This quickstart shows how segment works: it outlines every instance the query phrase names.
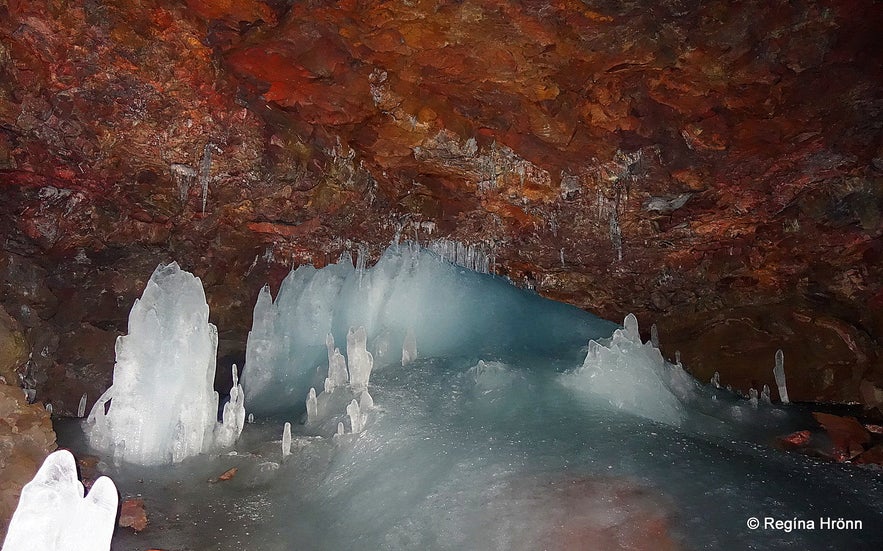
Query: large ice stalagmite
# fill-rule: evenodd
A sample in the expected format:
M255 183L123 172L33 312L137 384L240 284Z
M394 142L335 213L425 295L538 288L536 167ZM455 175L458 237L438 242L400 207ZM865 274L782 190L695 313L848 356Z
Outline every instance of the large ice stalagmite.
M216 365L217 328L208 321L209 311L201 281L174 263L158 266L149 280L141 298L135 301L129 317L129 334L117 339L113 383L94 405L86 424L90 445L123 461L148 465L182 461L187 457L232 444L239 436L245 420L244 394L235 376L230 401L224 408L222 424L217 422L219 396L213 389Z
M250 409L271 413L303 401L311 386L321 389L321 380L317 380L317 370L334 351L325 344L328 333L341 343L351 328L364 327L367 347L378 366L411 361L419 342L421 357L455 356L508 358L544 354L559 358L571 355L589 339L609 336L617 326L570 305L551 301L516 287L501 278L474 272L448 262L432 252L406 243L389 247L375 266L356 270L349 255L344 255L339 262L320 269L304 265L291 272L283 282L274 302L267 287L261 291L254 310L253 329L249 333L243 382ZM352 377L354 358L349 358Z
M695 397L698 386L694 379L678 364L671 364L665 361L657 347L650 341L643 343L640 338L637 319L630 313L623 322L623 328L615 331L610 339L600 342L591 340L583 366L573 372L562 376L562 381L569 387L604 399L615 407L636 415L672 425L679 425L686 413L685 404Z
M94 482L88 494L84 496L84 487L78 478L75 460L68 450L59 450L49 455L32 480L23 487L18 506L12 518L2 549L4 551L105 551L109 549L116 520L118 496L114 483L108 477L101 477Z

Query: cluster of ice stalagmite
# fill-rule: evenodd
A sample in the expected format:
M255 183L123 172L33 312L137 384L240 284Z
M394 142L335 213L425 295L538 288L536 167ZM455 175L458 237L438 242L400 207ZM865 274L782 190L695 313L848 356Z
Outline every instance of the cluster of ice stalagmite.
M568 386L606 399L613 406L637 415L661 422L676 425L680 424L685 413L685 404L695 396L699 384L679 365L666 362L657 347L650 341L645 343L641 341L636 317L630 313L623 322L623 328L616 330L610 339L600 342L593 340L589 342L588 351L582 367L562 378Z
M129 317L128 335L117 338L113 385L98 399L89 415L86 431L93 447L112 455L115 459L144 465L178 462L190 456L234 444L245 422L244 394L233 366L234 384L220 424L217 420L219 398L213 387L216 366L217 328L208 321L209 311L201 281L174 263L158 266L149 280L141 298L135 301Z
M316 369L325 364L328 334L341 341L351 327L364 327L365 344L378 366L414 360L419 342L421 357L462 356L507 358L528 352L559 357L572 354L590 338L610 335L615 325L571 306L551 301L516 288L503 279L458 268L431 251L406 243L389 247L374 267L354 267L351 257L346 252L338 262L321 269L303 265L286 276L274 301L267 286L261 291L254 309L253 326L248 338L243 384L250 410L271 414L305 398L310 388L324 388ZM339 359L332 359L331 384L339 384ZM355 367L350 355L350 371Z
M88 494L84 496L84 486L78 479L76 463L72 454L66 450L59 450L49 455L33 479L23 487L18 506L11 520L2 551L104 551L110 548L111 538L116 522L118 495L113 481L106 477L101 477L93 483Z
M357 434L363 430L367 421L367 413L375 405L367 389L374 363L372 354L367 351L367 339L364 327L348 330L347 339L347 358L344 358L339 349L334 347L334 340L331 334L327 335L326 343L328 358L328 374L324 381L323 390L317 394L316 389L311 387L306 397L307 427L311 431L326 432L333 429L336 434L352 433Z

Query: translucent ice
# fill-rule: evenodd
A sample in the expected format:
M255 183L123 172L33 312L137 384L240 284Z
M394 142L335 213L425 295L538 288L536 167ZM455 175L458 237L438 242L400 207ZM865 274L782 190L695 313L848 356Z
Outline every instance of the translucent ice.
M773 372L778 389L781 401L784 404L789 404L789 399L786 385L786 381L784 369L784 361L783 352L780 348L776 353L775 358L775 366Z
M32 480L23 487L18 506L11 520L2 551L101 551L110 549L111 538L116 522L118 499L117 490L110 478L102 477L95 481L88 494L84 498L84 487L78 479L76 463L72 454L66 450L59 450L49 455Z
M409 328L406 332L402 350L402 358L401 362L403 367L417 359L417 345L413 330Z
M217 330L208 320L209 311L201 281L179 267L177 263L158 266L151 277L141 298L133 305L129 318L129 334L118 338L112 386L96 401L89 416L86 429L91 446L124 461L148 465L180 461L187 457L231 444L237 439L244 423L244 394L235 377L230 401L224 408L222 424L217 422L219 397L213 389L217 343Z
M356 330L350 329L347 335L347 364L349 372L349 378L350 386L356 390L367 388L371 371L373 367L373 357L371 353L367 351L367 336L364 327L360 327Z
M291 426L290 422L285 422L283 427L282 444L282 453L283 457L288 457L291 453L292 438L291 431Z
M623 328L615 331L612 338L603 343L593 340L589 342L588 351L582 367L564 376L563 381L568 385L578 390L602 397L615 407L643 417L678 426L682 420L685 412L685 404L695 396L697 384L680 366L667 363L653 343L641 343L637 320L632 313L624 319Z
M253 327L248 337L243 383L249 408L269 414L304 402L310 387L324 388L323 379L316 376L326 362L335 362L334 349L325 342L329 332L338 343L347 336L350 328L364 327L366 352L372 355L375 368L400 362L389 343L404 343L409 330L420 347L420 357L469 356L507 358L529 353L572 358L588 339L609 336L615 325L574 307L554 302L517 288L501 278L470 271L450 263L434 253L408 243L389 247L375 266L363 270L361 279L348 254L338 262L321 269L303 265L290 273L283 282L274 303L268 287L261 291L254 309ZM363 357L356 353L350 360L350 373L362 385ZM329 391L343 381L332 378Z

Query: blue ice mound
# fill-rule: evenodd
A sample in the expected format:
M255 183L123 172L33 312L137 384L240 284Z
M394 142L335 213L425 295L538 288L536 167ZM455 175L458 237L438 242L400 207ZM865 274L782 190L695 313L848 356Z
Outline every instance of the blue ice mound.
M254 309L253 326L248 338L243 384L249 409L267 414L303 405L311 387L320 388L330 359L326 339L330 333L335 342L343 342L351 328L365 327L368 349L377 367L394 363L409 363L419 350L419 357L518 358L534 355L555 358L570 357L591 338L608 337L617 326L570 305L555 302L515 287L502 278L478 273L450 263L437 254L409 243L390 246L374 267L356 269L347 253L336 263L321 269L303 265L286 276L274 301L267 286L261 291Z
M562 376L562 383L579 392L602 399L616 408L641 417L672 425L680 425L687 412L686 405L697 396L699 385L680 365L666 362L658 348L652 341L641 342L637 319L630 313L623 322L623 328L616 330L610 339L599 341L593 340L589 342L588 351L582 367Z
M213 387L216 366L217 328L208 321L209 311L201 281L174 263L156 267L141 297L135 301L129 316L129 335L118 337L112 385L95 403L87 421L86 431L91 446L119 460L146 465L179 462L188 457L234 444L245 423L244 393L238 383L235 365L229 403L225 404L221 423L217 422L219 397Z
M106 551L110 548L111 538L116 522L118 499L116 487L110 478L101 477L94 482L88 494L84 496L84 487L78 478L76 464L73 456L68 450L59 450L48 456L32 480L23 487L18 506L12 518L2 549L6 551Z

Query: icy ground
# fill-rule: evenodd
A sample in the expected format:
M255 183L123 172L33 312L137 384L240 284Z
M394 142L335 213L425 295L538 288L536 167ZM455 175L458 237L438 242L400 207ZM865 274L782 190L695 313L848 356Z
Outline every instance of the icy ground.
M660 519L683 549L879 549L883 541L883 489L878 472L830 464L769 448L767 438L801 425L799 406L786 417L779 408L763 404L757 410L719 390L715 413L725 421L697 416L682 429L645 420L564 390L555 366L533 364L476 366L479 362L421 359L406 367L393 365L374 373L372 393L378 405L362 434L331 438L313 437L295 423L291 455L283 461L280 448L282 419L265 419L246 427L233 455L195 457L170 468L108 468L123 494L143 494L152 525L140 535L118 529L113 548L120 551L148 548L241 550L339 549L664 549L647 527ZM747 530L746 520L753 516L787 519L826 516L864 520L862 532ZM239 471L231 481L212 483L208 481L234 465Z
M347 259L320 271L305 266L291 273L274 301L268 290L258 299L243 378L246 410L256 413L232 451L202 455L162 467L102 464L124 496L143 495L151 525L141 534L117 529L112 548L120 551L153 548L184 550L500 549L634 549L883 549L883 485L879 472L821 462L770 447L774 437L809 425L809 413L798 405L781 407L762 400L747 400L691 379L679 365L664 361L655 345L641 341L635 318L627 317L622 328L574 308L545 300L494 277L453 266L426 250L392 247L373 269ZM785 520L828 517L863 521L862 531L749 530L746 523L751 517ZM79 425L59 428L60 442L86 454ZM231 480L215 480L233 466L239 470ZM283 438L283 424L290 423L290 437Z

